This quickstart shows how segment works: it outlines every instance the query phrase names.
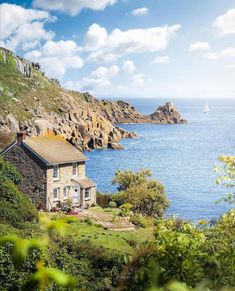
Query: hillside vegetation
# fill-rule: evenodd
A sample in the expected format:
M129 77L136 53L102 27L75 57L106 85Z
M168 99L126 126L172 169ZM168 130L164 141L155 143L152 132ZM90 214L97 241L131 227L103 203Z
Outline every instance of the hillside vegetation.
M21 198L17 200L19 211L22 220L20 224L15 223L16 212L12 211L11 203L5 204L6 210L10 210L7 220L0 219L0 285L3 290L35 290L39 287L43 290L111 290L153 290L188 291L193 289L202 291L215 290L234 290L235 282L235 247L234 243L235 231L235 211L231 210L216 221L211 222L202 220L196 223L192 223L178 218L158 218L158 211L152 216L136 214L140 211L136 207L134 217L129 208L110 208L114 206L113 201L109 201L109 208L102 209L96 207L91 211L104 213L106 209L115 215L123 215L133 221L137 226L136 230L119 232L107 229L103 226L97 225L96 220L80 217L66 217L62 214L41 214L39 223L35 220L36 214L34 207L28 201L26 210L26 201L23 192ZM128 172L118 172L114 180L118 185L119 191L125 191L131 186L145 178L144 171L136 174ZM218 183L225 181L225 186L231 190L235 180L234 163L234 157L224 157L220 159L225 163L224 168L217 168L227 172L221 174ZM16 184L22 177L8 164L1 162L1 177L5 176L4 180ZM123 193L119 194L113 199L118 203L122 203ZM230 193L225 199L233 204L234 193ZM10 188L13 194L18 189ZM141 211L145 213L145 206ZM142 200L144 206L146 201ZM152 200L151 196L147 198Z

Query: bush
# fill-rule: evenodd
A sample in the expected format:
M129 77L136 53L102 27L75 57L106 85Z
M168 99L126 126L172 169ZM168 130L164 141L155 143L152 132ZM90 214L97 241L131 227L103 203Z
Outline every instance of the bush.
M13 183L18 184L23 181L21 180L23 179L21 175L10 163L6 162L1 158L0 159L0 182L6 181L7 180L11 180Z
M117 206L116 202L112 201L111 200L108 206L108 207L113 208L117 208Z
M24 222L36 220L38 215L38 213L35 207L28 197L20 191L16 185L22 181L22 178L19 172L10 164L0 159L0 221L5 222L12 225L16 227L20 227Z
M121 209L120 215L125 217L130 215L131 210L133 207L130 203L126 203L120 206L120 211Z
M109 194L104 194L100 192L97 192L97 196L96 197L97 203L100 207L105 208L107 208L111 200L111 195Z
M131 216L130 220L135 226L143 228L146 228L147 224L143 216L141 215L135 214Z
M5 181L7 182L0 183L0 221L10 224L16 227L20 227L25 222L29 221L33 221L37 219L38 213L35 207L29 199L29 198L24 195L17 187L14 183L10 181Z
M125 192L123 191L116 193L111 196L111 200L116 203L117 207L119 207L127 201L127 196Z

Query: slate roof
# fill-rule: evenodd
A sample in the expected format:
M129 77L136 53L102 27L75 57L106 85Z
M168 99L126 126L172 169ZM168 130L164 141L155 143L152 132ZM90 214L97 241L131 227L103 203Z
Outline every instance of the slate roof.
M86 156L75 147L65 140L62 136L54 135L42 135L38 136L27 137L24 141L23 139L22 145L29 149L31 151L48 165L63 164L89 160Z
M79 177L75 179L72 179L72 182L74 182L74 184L79 184L82 188L86 188L95 187L96 185L93 181L86 177Z

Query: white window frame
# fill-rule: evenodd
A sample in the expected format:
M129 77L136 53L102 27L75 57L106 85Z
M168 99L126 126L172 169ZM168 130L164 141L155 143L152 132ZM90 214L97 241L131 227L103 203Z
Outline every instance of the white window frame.
M78 164L76 161L74 164L73 162L72 168L72 172L73 176L77 176L78 174Z
M69 186L65 186L63 189L63 199L66 200L69 198L69 194L70 188Z
M53 201L59 201L60 199L60 187L57 187L53 189ZM55 195L55 190L57 192L56 194L56 198Z
M59 180L60 178L60 169L59 165L53 165L53 180ZM55 174L56 172L56 176Z
M84 200L90 200L91 198L91 188L85 188L84 191ZM88 195L90 196L86 197L86 193L87 195L86 191L88 191Z

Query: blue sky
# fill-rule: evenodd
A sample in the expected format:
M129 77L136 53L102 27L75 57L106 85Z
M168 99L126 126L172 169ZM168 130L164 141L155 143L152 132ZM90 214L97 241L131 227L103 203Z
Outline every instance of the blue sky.
M16 53L33 61L38 61L48 76L58 78L64 87L81 91L89 91L99 97L185 97L189 98L196 97L211 98L209 97L235 98L235 2L230 0L207 0L203 1L193 0L87 0L35 0L33 1L15 1L1 2L0 10L1 22L0 30L1 45L15 51Z

